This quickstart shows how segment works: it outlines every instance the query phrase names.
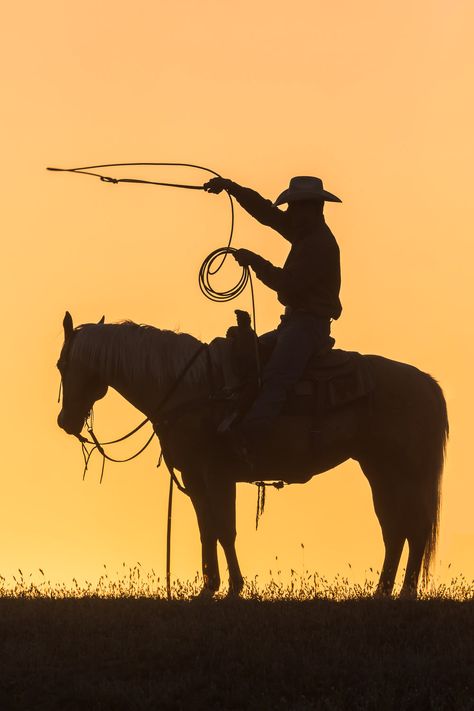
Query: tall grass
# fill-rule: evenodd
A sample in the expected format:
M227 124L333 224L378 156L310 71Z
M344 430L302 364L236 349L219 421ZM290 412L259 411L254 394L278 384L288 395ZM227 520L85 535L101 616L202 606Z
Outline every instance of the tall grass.
M17 574L7 578L0 574L0 598L59 599L80 598L99 598L104 599L133 598L167 599L166 582L158 576L153 569L144 572L140 563L127 567L124 562L120 571L109 572L105 564L104 571L96 581L79 581L74 577L70 583L53 581L40 569L34 573L24 574L20 568ZM307 571L301 575L292 569L287 577L283 578L280 571L267 582L260 582L258 576L246 581L243 593L243 599L267 601L308 601L318 599L336 601L367 599L375 595L376 579L367 579L362 583L353 583L347 577L339 575L332 579ZM474 581L469 581L460 573L447 583L434 580L419 595L420 599L431 599L465 601L474 599ZM192 580L175 579L172 584L172 598L178 600L190 600L200 593L202 582L198 573ZM224 597L227 591L225 585L216 599Z

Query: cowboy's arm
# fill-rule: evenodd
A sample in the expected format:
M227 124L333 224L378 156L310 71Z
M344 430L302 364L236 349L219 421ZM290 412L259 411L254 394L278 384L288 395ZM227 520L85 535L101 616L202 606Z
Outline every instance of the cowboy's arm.
M297 282L291 275L290 279L288 272L279 267L274 266L273 264L259 255L255 255L255 257L250 264L254 271L258 279L271 289L278 292L287 291Z
M240 249L235 252L234 256L237 262L243 266L250 266L254 271L258 279L273 290L291 296L298 296L304 294L311 289L314 284L315 277L314 270L310 262L303 260L297 265L290 268L282 268L274 266L273 264L259 255L245 249Z
M222 178L214 178L204 185L204 189L210 192L219 193L224 189L237 200L242 207L253 217L262 224L271 227L284 236L286 231L285 226L286 224L285 213L273 205L271 201L262 197L259 193L252 189L240 185L230 180Z
M279 232L285 232L285 213L278 208L273 206L271 201L262 197L258 192L250 188L244 187L231 181L228 191L250 215L256 219L262 224L269 226Z

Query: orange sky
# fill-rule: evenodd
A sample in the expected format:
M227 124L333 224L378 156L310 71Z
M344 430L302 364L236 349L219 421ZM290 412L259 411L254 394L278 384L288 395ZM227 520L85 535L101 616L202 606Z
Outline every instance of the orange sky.
M1 180L3 196L2 345L2 497L0 574L43 567L54 580L96 576L104 562L111 568L136 561L163 573L167 476L154 468L158 447L130 465L107 466L104 484L98 486L99 462L83 484L79 445L56 427L58 377L55 366L62 340L61 320L67 307L77 323L105 317L110 321L126 318L193 333L206 341L226 330L236 306L248 307L249 295L225 306L204 300L197 287L197 271L204 255L227 240L228 216L225 198L161 188L105 185L93 179L45 172L45 166L127 161L179 161L200 163L274 198L295 174L315 174L345 202L326 206L326 218L341 245L344 313L333 329L338 346L407 361L438 378L447 397L451 426L437 573L444 580L455 570L472 579L474 538L471 412L473 346L471 281L473 257L473 3L459 0L300 2L165 2L109 0L76 4L47 0L42 3L8 4L2 41L3 139ZM241 484L238 496L238 551L245 574L265 576L270 568L315 570L331 576L339 572L355 580L382 563L382 542L367 483L353 462L306 484L270 493L259 533L254 530L256 490ZM193 576L200 563L197 529L188 500L176 496L173 573L183 577ZM238 210L235 244L259 251L279 265L287 255L285 242ZM138 421L140 415L113 393L96 408L97 432L106 437L123 433ZM258 326L261 331L273 328L280 311L275 296L257 287ZM141 177L178 178L177 171L141 170ZM200 176L183 171L178 180L197 182Z

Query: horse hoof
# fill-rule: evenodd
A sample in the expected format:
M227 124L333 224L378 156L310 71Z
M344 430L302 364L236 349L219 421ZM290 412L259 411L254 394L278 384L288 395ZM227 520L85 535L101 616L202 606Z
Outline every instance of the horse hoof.
M382 589L378 589L372 594L373 599L380 600L384 599L387 600L392 599L393 595L391 590L389 591Z
M207 587L203 587L199 593L192 599L201 601L205 600L212 600L214 597L215 591L214 591Z
M229 589L229 590L226 595L226 599L229 600L237 600L241 599L241 596L240 591L236 591Z
M241 584L235 585L230 584L229 589L226 596L227 599L232 600L240 599L241 598L241 594L243 587L243 581Z
M403 587L398 597L399 600L417 600L418 596L417 591L412 589L405 589L404 591Z

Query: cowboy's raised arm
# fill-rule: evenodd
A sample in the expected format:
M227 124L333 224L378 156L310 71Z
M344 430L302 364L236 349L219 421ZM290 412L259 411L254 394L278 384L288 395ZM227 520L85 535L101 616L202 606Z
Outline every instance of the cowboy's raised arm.
M234 197L247 212L261 223L274 229L286 238L286 214L282 211L273 205L271 201L262 197L259 193L249 188L240 185L228 179L217 177L207 182L203 187L207 192L218 194L224 190Z

